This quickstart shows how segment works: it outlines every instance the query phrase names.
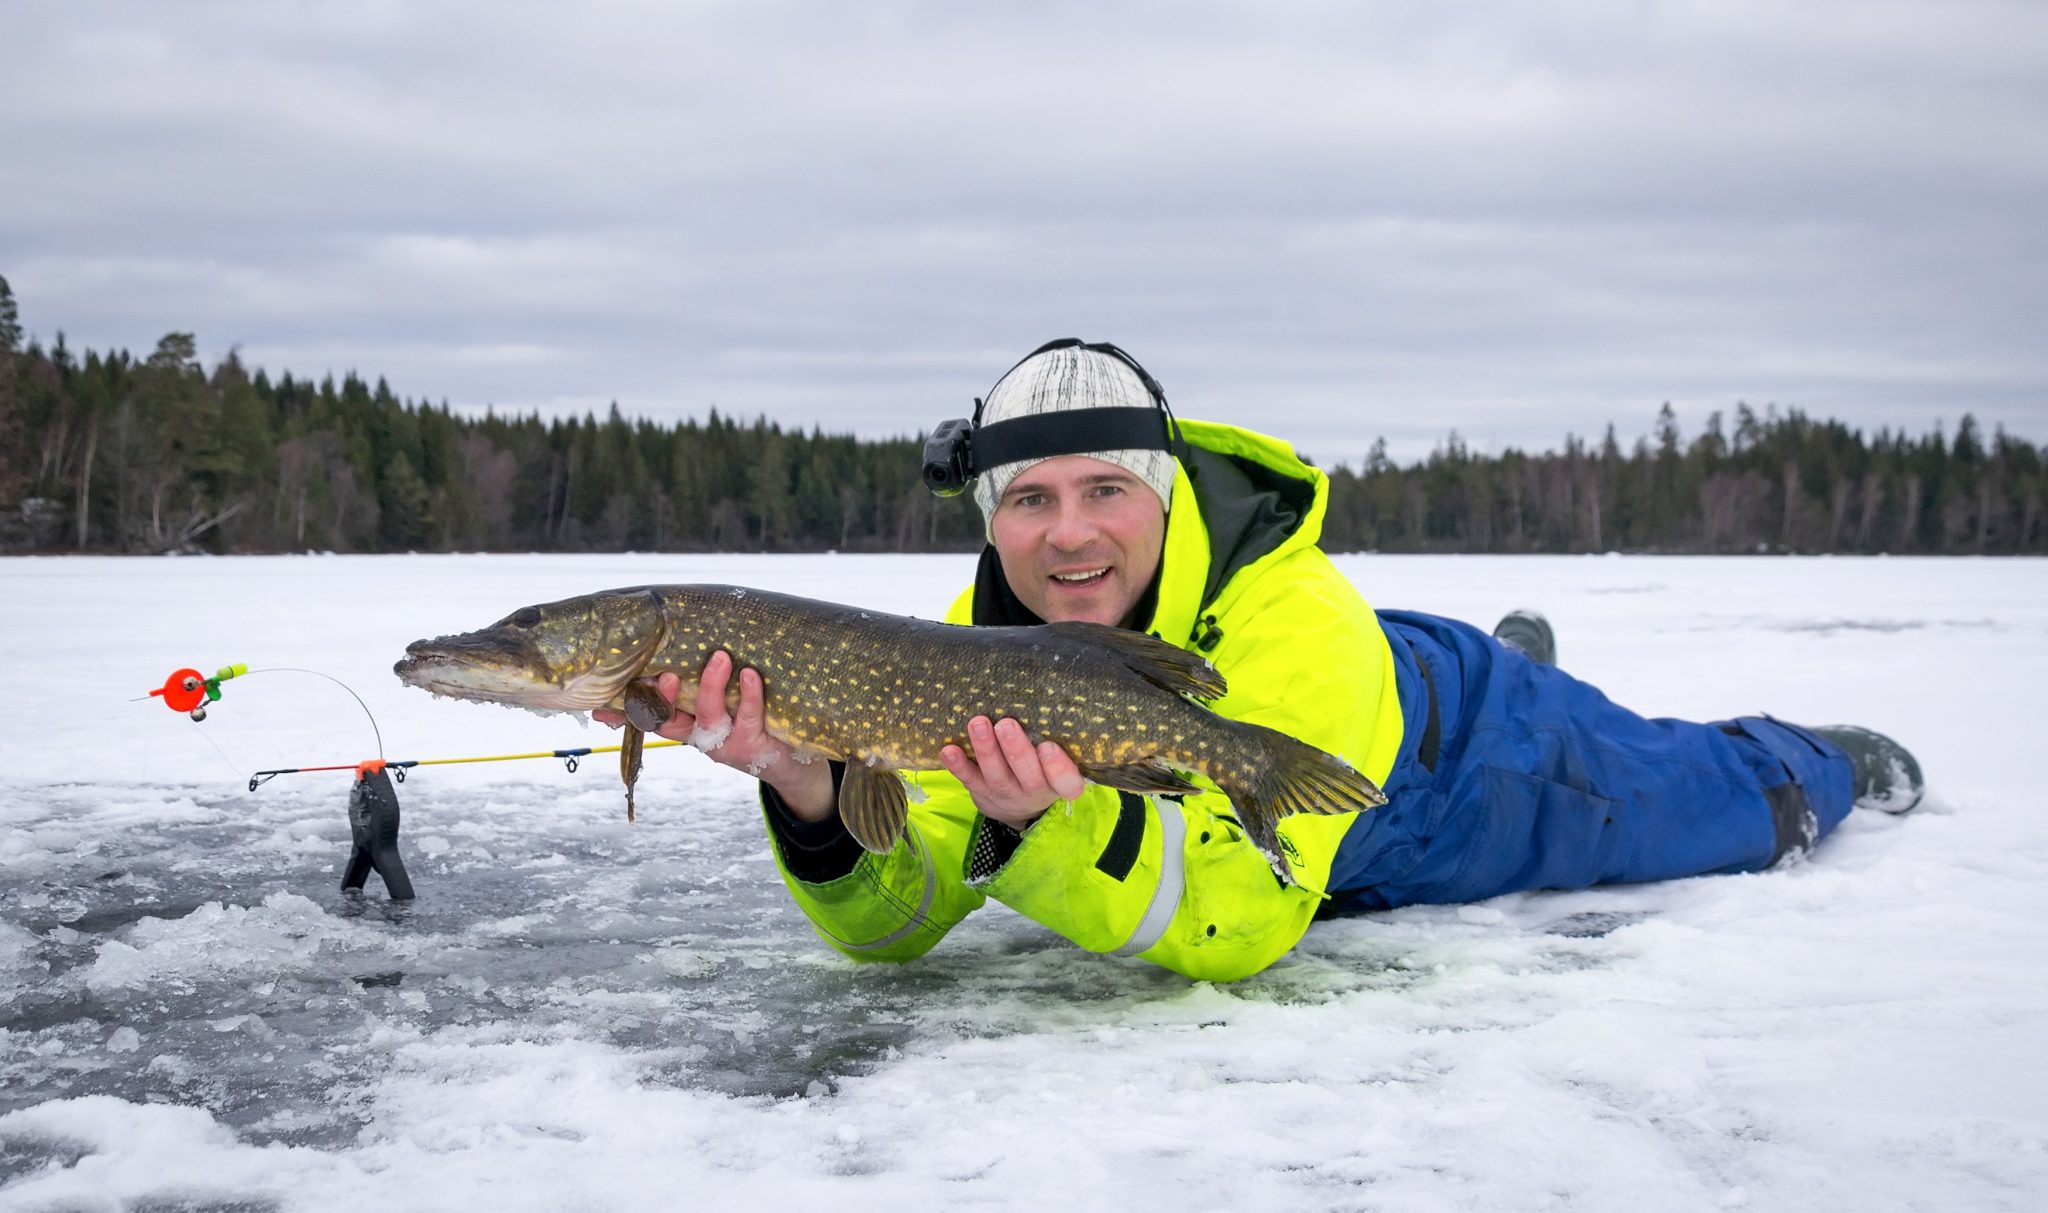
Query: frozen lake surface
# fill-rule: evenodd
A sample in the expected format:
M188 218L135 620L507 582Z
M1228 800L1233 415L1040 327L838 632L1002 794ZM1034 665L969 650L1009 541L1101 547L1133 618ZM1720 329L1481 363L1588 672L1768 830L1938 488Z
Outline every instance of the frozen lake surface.
M993 903L915 966L858 968L818 944L774 877L750 782L684 749L654 751L630 827L608 755L568 774L557 761L421 768L400 789L415 903L344 895L346 774L288 775L248 793L251 770L372 758L377 739L341 680L369 704L388 758L434 758L611 743L610 731L407 691L388 671L411 638L477 626L528 602L647 581L727 581L936 617L972 566L968 558L663 556L0 560L0 632L15 679L0 747L0 1209L647 1209L809 1203L835 1208L2039 1210L2048 1191L2048 855L2039 688L2048 685L2048 562L1952 560L1342 557L1372 602L1490 622L1510 606L1541 607L1559 628L1561 663L1640 711L1708 719L1761 710L1805 723L1858 722L1895 734L1924 760L1932 803L1903 820L1859 812L1808 861L1770 873L1412 909L1319 924L1282 964L1232 987L1196 984L1137 962L1087 955ZM138 697L179 666L251 665L199 725Z

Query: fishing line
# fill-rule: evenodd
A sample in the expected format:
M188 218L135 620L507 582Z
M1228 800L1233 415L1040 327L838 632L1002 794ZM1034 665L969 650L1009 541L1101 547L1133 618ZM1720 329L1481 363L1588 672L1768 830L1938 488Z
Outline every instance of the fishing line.
M197 720L190 723L216 752L222 760L236 775L238 779L246 778L237 766L213 739L207 730L201 727Z
M371 711L363 700L351 687L332 676L316 670L297 667L266 667L261 669L251 670L248 674L279 672L294 672L319 677L335 684L346 692L358 703L372 729L376 742L377 755L380 760L384 758L384 748L381 736L381 731Z

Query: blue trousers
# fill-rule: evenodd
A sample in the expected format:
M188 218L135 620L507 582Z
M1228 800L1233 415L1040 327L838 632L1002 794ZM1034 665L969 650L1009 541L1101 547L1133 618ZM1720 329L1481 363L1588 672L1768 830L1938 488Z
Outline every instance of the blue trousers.
M1527 889L1564 889L1763 869L1790 852L1809 847L1847 815L1853 804L1852 765L1841 751L1805 729L1761 716L1705 724L1643 717L1611 703L1598 689L1554 667L1540 665L1467 624L1419 613L1379 612L1394 653L1406 728L1400 753L1386 784L1388 803L1359 817L1340 845L1329 885L1336 911L1470 901Z

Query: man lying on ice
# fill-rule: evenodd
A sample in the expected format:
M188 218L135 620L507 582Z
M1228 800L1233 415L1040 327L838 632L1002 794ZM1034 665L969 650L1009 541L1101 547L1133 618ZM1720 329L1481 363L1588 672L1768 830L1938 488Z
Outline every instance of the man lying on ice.
M927 481L944 491L972 482L989 537L975 578L946 616L957 624L1006 625L1082 620L1138 629L1208 657L1229 683L1216 711L1283 731L1346 760L1382 786L1389 802L1366 813L1285 817L1279 831L1293 879L1284 881L1251 845L1222 793L1147 798L1085 783L1066 752L1031 741L1014 721L969 721L970 753L949 746L947 771L913 776L925 794L893 854L866 853L838 821L836 764L777 761L789 748L764 732L760 677L742 670L736 710L727 713L730 660L720 653L663 734L723 737L712 758L763 777L763 802L775 856L793 896L825 941L858 960L912 960L991 896L1089 950L1140 957L1193 977L1228 981L1255 973L1288 952L1318 914L1761 869L1811 847L1858 805L1904 812L1919 802L1923 782L1912 755L1885 736L1850 726L1807 728L1760 716L1705 724L1638 716L1557 667L1550 626L1535 612L1513 611L1490 634L1441 616L1372 608L1317 546L1328 481L1280 441L1236 427L1174 419L1156 381L1119 348L1064 340L1034 351L996 382L972 422L941 427L927 456ZM662 676L660 693L675 698L675 675Z

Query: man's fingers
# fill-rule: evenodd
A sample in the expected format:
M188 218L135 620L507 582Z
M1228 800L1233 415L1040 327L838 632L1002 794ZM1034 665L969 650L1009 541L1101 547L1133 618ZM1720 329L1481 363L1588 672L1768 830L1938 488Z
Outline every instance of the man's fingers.
M659 732L660 736L672 740L687 741L694 735L696 728L696 719L693 714L685 710L677 709Z
M1014 720L1006 718L994 725L995 737L1017 786L1023 791L1036 792L1046 787L1046 780L1035 748L1022 726Z
M1011 769L993 725L986 716L976 716L970 720L968 728L969 739L973 746L974 758L987 790L1000 795L1012 793L1017 789L1017 780Z
M751 739L765 732L765 688L758 671L747 667L739 672L740 690L738 708L734 723L736 731L743 737Z
M965 786L970 795L979 799L989 792L978 764L958 745L946 745L941 749L941 759L947 770Z
M1038 758L1047 783L1060 798L1070 800L1078 798L1085 789L1086 781L1071 757L1064 749L1052 742L1041 742L1037 747Z
M698 690L694 715L707 728L715 729L724 724L726 719L726 694L732 671L732 660L729 654L722 650L713 653L707 661Z

